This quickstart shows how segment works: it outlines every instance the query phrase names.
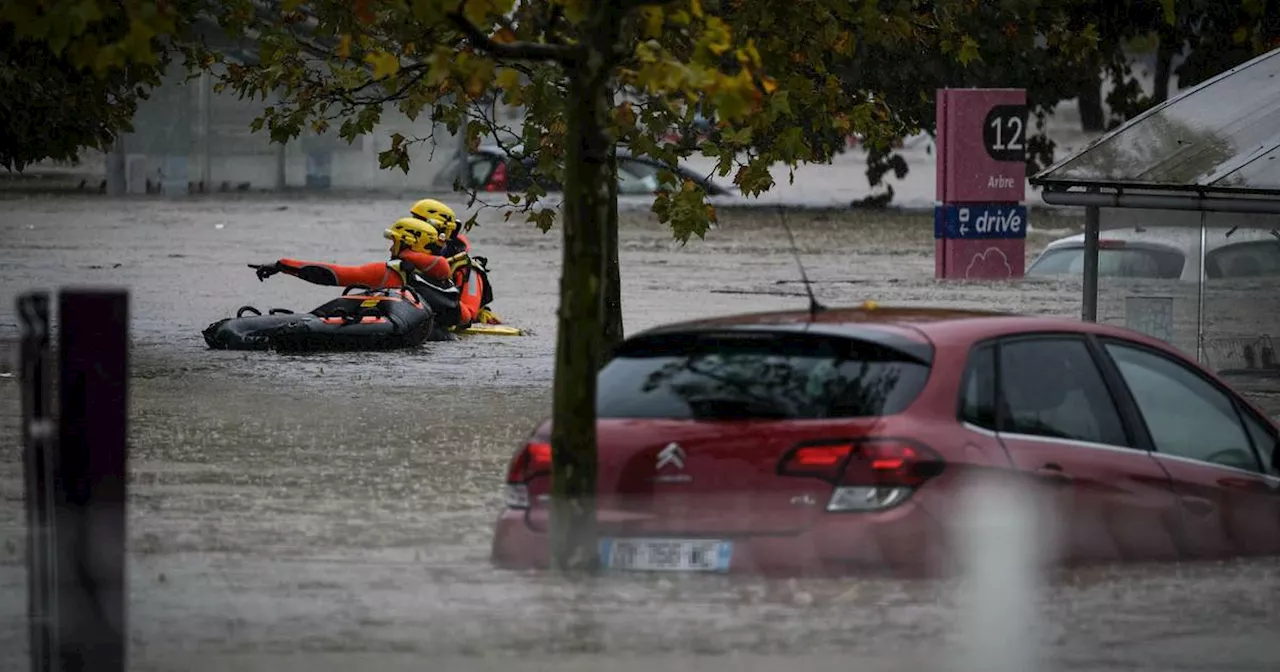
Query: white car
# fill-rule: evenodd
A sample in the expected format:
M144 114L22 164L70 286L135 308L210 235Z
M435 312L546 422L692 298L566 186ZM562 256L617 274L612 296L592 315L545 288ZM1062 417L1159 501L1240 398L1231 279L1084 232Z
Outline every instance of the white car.
M1164 227L1108 229L1099 233L1099 277L1168 280L1195 283L1199 281L1201 234L1199 227ZM1280 276L1280 229L1211 227L1207 230L1205 266L1207 280ZM1078 234L1057 240L1047 246L1026 271L1026 276L1082 275L1084 264L1084 234Z

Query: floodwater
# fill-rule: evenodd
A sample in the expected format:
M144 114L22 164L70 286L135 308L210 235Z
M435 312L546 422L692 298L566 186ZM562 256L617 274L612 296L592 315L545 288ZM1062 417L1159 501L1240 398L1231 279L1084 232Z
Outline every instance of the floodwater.
M960 582L874 579L782 580L712 577L608 577L571 585L551 576L495 571L486 560L506 462L517 445L548 411L560 238L490 213L471 241L491 261L500 315L533 334L523 337L475 337L400 354L289 356L208 351L198 331L244 304L309 310L335 293L282 275L260 284L245 265L287 257L355 263L383 258L381 229L403 213L406 201L246 198L168 201L43 198L5 200L0 218L0 343L16 335L13 299L27 289L90 285L126 286L132 291L133 379L131 385L130 658L137 670L555 669L566 670L951 670L972 662L973 620ZM1280 562L1267 560L1197 565L1103 568L1055 574L1033 584L1038 628L1025 645L1044 670L1273 670L1280 655ZM644 213L627 213L622 236L625 317L629 331L704 314L806 306L797 271L774 214L727 213L708 239L680 247ZM1077 316L1079 283L941 285L933 281L931 215L833 215L791 214L806 267L823 302L943 305ZM24 670L26 644L17 386L11 361L0 363L0 431L10 447L0 459L0 670ZM1040 229L1068 233L1076 219L1046 219ZM1036 234L1033 250L1053 238Z

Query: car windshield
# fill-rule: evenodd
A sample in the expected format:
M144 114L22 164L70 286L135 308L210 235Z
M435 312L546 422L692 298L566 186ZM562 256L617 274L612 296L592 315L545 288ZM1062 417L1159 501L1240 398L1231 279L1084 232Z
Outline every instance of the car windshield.
M1140 278L1145 279L1177 279L1181 276L1185 260L1183 255L1177 251L1142 247L1104 248L1099 250L1098 259L1100 277ZM1085 251L1082 245L1058 247L1047 251L1025 272L1029 276L1072 275L1083 274Z
M809 419L878 416L901 412L919 394L931 368L907 354L875 344L843 338L785 335L748 335L729 334L710 336L670 336L627 345L599 374L598 415L603 418L728 419Z

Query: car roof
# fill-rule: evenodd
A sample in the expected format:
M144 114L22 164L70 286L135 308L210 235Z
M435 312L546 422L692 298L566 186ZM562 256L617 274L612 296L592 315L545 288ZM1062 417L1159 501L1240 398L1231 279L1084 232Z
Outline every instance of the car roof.
M1145 227L1140 230L1130 227L1105 230L1100 232L1100 241L1121 241L1127 243L1163 245L1185 252L1194 252L1199 250L1201 235L1199 227L1160 226L1158 227ZM1268 229L1252 227L1240 227L1235 229L1215 226L1207 229L1207 249L1211 251L1237 243L1267 241L1280 242ZM1084 244L1084 233L1058 239L1046 246L1046 250L1062 247L1078 247Z
M661 326L635 335L639 338L652 335L729 330L766 330L862 338L874 331L934 344L964 344L1005 335L1051 332L1091 333L1119 337L1167 349L1167 345L1129 329L1056 316L1032 316L993 311L924 307L883 307L870 302L856 307L828 308L811 317L807 310L777 311L713 317Z

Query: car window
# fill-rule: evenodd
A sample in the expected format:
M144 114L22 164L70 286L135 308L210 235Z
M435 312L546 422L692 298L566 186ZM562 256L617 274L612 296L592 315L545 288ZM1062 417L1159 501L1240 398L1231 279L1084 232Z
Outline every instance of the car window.
M1262 461L1263 471L1274 476L1280 477L1280 468L1277 468L1276 458L1280 456L1276 455L1277 440L1268 426L1264 426L1263 422L1247 411L1242 413L1245 425L1255 449Z
M494 158L486 155L472 155L469 160L469 174L470 182L463 186L470 188L479 188L486 185L497 163Z
M1002 343L999 348L999 397L1005 411L1000 432L1068 439L1120 446L1130 446L1121 418L1103 378L1084 340L1073 336L1014 340Z
M961 388L960 416L961 420L976 426L992 430L996 430L995 353L994 346L980 346L969 358Z
M1111 277L1153 279L1176 279L1181 277L1185 258L1179 252L1141 248L1105 248L1099 250L1099 277ZM1081 245L1049 249L1027 269L1026 274L1040 276L1070 274L1083 274L1084 264L1084 249Z
M659 171L659 167L650 163L631 158L621 158L618 160L619 170L625 170L634 175L641 178L651 176L656 177Z
M776 419L808 419L879 416L901 412L920 394L931 367L891 348L846 338L767 334L733 335L678 335L624 343L598 376L597 416L603 418L649 418L713 420Z
M1111 342L1106 344L1106 350L1115 362L1141 413L1156 450L1161 453L1258 472L1261 466L1252 449L1249 438L1231 399L1215 386L1176 361L1145 349Z
M637 166L644 166L640 162L620 160L618 164L618 193L623 195L646 194L651 194L658 190L659 186L656 169L652 171L637 170Z
M1205 275L1210 278L1236 278L1280 275L1280 240L1236 243L1209 252L1206 256Z

